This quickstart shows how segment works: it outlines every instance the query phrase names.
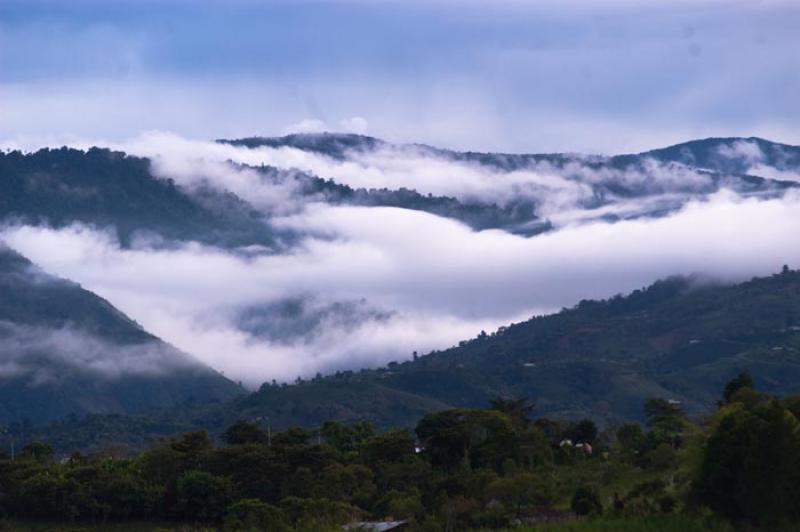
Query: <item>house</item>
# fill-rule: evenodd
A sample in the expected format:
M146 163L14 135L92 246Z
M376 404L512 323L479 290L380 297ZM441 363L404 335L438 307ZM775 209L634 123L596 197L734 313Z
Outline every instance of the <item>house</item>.
M594 454L593 453L593 447L588 443L579 443L575 445L575 448L578 449L582 450L585 454L590 455Z

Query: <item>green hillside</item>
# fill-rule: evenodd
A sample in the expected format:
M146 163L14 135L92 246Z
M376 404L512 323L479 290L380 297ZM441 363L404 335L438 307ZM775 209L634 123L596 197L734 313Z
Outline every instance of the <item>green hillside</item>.
M218 434L238 419L258 420L278 429L296 426L317 427L329 421L350 422L366 420L379 427L409 427L425 414L452 408L481 408L497 397L526 398L535 404L536 417L578 420L589 417L601 426L644 420L643 403L654 397L677 401L690 416L709 414L716 407L720 389L737 373L748 370L761 390L776 395L797 394L800 377L800 271L785 269L782 273L730 286L692 278L671 278L632 293L602 301L586 301L554 315L542 316L461 342L459 346L374 370L347 371L290 384L265 383L258 391L218 403L185 402L137 417L95 414L84 419L62 421L31 430L30 437L44 438L59 449L99 449L113 441L138 449L157 438L198 426ZM124 392L140 397L149 394L132 387Z
M786 269L783 273L735 285L725 285L689 278L669 278L623 297L619 296L603 301L585 301L558 314L534 318L464 342L460 346L375 370L349 371L292 385L263 385L259 391L225 406L229 417L268 416L280 425L316 425L331 419L346 421L364 418L381 425L406 425L423 412L448 406L481 407L494 397L527 397L537 404L537 415L571 418L589 417L602 423L643 418L641 406L648 397L661 397L680 401L690 415L711 412L721 386L740 370L749 369L761 389L774 394L797 393L800 380L800 272Z
M0 247L0 423L36 423L93 413L140 413L160 408L169 408L191 402L228 399L240 392L239 387L219 374L151 335L104 300L74 283L50 276L13 251Z
M104 228L113 227L125 246L135 234L156 235L166 239L192 240L217 245L273 245L274 236L259 214L248 204L235 196L205 189L189 194L170 180L158 178L152 174L149 160L106 149L94 148L84 151L68 148L44 149L28 154L17 151L0 153L0 221L65 226L76 222Z

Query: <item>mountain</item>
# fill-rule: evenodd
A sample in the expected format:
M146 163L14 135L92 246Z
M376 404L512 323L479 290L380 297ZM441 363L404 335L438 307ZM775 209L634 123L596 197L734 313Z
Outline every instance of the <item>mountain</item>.
M259 420L277 429L293 426L317 427L328 421L353 422L366 419L380 427L411 426L426 413L457 407L484 408L493 398L527 398L536 404L534 416L570 419L590 418L602 425L644 420L643 403L654 396L677 402L693 416L712 413L726 383L744 369L751 373L759 390L776 395L798 394L800 378L800 271L785 269L782 273L733 285L686 277L669 278L629 294L600 301L586 301L556 314L536 317L463 342L451 348L373 370L347 371L290 384L265 383L258 391L220 403L186 403L142 416L92 415L81 420L61 421L28 430L29 437L43 439L63 450L98 449L115 441L137 449L148 445L156 438L203 427L218 435L238 419Z
M508 189L506 194L477 194L465 192L448 197L426 195L414 190L356 189L331 181L324 164L317 175L292 168L289 178L301 181L308 196L318 194L331 203L374 206L387 205L420 210L457 219L478 230L496 228L517 234L532 236L572 221L570 211L577 211L583 220L615 220L665 216L694 200L702 200L723 189L731 190L742 196L774 196L800 186L800 148L756 138L721 138L700 140L637 154L608 156L561 153L541 154L489 153L447 150L419 144L394 144L372 137L351 134L315 133L273 137L253 137L216 142L247 148L291 148L329 159L335 163L351 163L380 173L387 161L415 160L421 167L432 163L443 173L453 173L453 183L458 183L458 174L466 172L472 180L476 172L497 182L497 190ZM286 170L271 168L271 173L287 178Z
M397 160L409 158L451 165L441 171L458 172L465 165L500 181L510 175L508 190L499 197L493 194L431 194L409 188L356 188L308 170L231 164L233 169L256 171L266 189L291 189L291 200L299 204L322 201L331 205L388 206L421 211L461 221L475 230L498 229L526 236L536 235L573 220L612 220L665 216L693 200L702 199L725 188L743 195L776 195L800 185L800 148L754 138L705 139L638 154L608 157L567 154L521 154L460 152L423 145L398 145L368 136L341 134L298 134L281 137L252 137L218 142L246 148L294 148L339 162L350 162L367 167L375 163L368 155L378 153ZM77 223L113 229L125 247L138 236L169 242L189 240L229 248L257 247L276 250L292 245L298 235L271 226L271 213L259 209L216 182L188 189L154 173L149 159L102 148L81 149L42 149L34 153L0 152L0 222L62 226ZM526 182L520 175L539 175Z
M316 424L326 420L367 418L383 425L405 424L425 412L452 406L482 406L493 396L531 395L542 413L573 417L588 416L605 422L639 418L641 401L652 395L673 397L695 414L707 411L725 380L742 367L752 367L765 392L791 391L796 376L796 271L732 288L679 277L607 302L587 302L556 315L537 318L388 369L341 373L292 386L266 385L258 392L221 407L197 409L197 417L213 416L215 427L237 417L270 417L278 424ZM255 171L266 197L277 188L291 193L280 200L299 210L309 204L388 206L422 211L461 221L476 230L497 229L529 236L578 221L657 217L728 188L742 195L777 197L800 183L789 178L800 170L800 148L753 138L704 139L638 154L611 156L458 152L421 145L399 145L359 135L318 134L218 141L246 148L290 148L323 157L325 163L312 169L244 165L228 160L231 170ZM0 421L27 418L39 422L75 414L144 412L154 407L175 408L191 400L228 399L239 391L235 385L147 333L107 302L72 283L47 275L6 249L0 256ZM274 213L226 190L224 180L190 188L156 174L149 159L100 148L85 151L63 148L24 154L17 151L0 153L0 223L63 226L78 223L116 231L122 246L135 246L140 236L154 246L198 242L236 252L245 247L267 255L294 245L294 236L271 219ZM507 188L508 196L472 193L432 194L408 188L360 188L339 182L324 173L329 163L348 163L347 169L383 164L375 154L439 164L448 184L457 183L465 166L481 179L500 183L489 192ZM240 331L253 341L276 341L332 319L343 327L362 318L377 319L393 310L335 301L307 311L302 300L289 299L260 306L227 310L241 319ZM309 323L297 323L293 316L306 316Z
M527 397L537 404L536 415L572 418L589 417L603 423L643 419L642 403L653 396L679 401L693 416L710 412L725 383L743 369L749 370L762 390L780 395L798 392L800 379L800 272L786 269L783 273L734 285L724 285L701 279L678 277L659 281L649 287L603 301L586 301L556 314L534 318L464 342L455 347L376 370L345 371L292 385L264 384L258 392L233 400L216 418L231 421L237 418L269 417L276 427L297 424L316 426L327 420L353 421L364 418L383 426L407 425L426 412L451 407L484 407L493 397Z
M384 150L413 150L423 155L473 163L509 171L517 170L543 163L548 163L562 168L569 164L578 162L594 168L623 168L649 160L664 163L675 163L711 172L746 175L755 167L771 167L779 171L800 172L800 147L776 142L756 137L716 137L694 140L634 154L628 154L609 156L566 153L501 153L449 150L422 144L394 144L371 136L337 133L307 133L289 135L281 137L250 137L238 139L220 139L216 142L250 148L267 147L276 148L287 147L315 153L339 160L346 160L354 155Z
M217 142L250 148L265 147L279 148L284 146L317 153L341 160L345 160L351 151L372 151L390 146L390 144L378 138L355 134L329 133L302 133L300 134L292 134L280 137L249 137L237 139L218 139Z
M296 185L297 193L307 201L323 201L331 205L347 205L369 207L394 207L425 212L439 216L458 220L475 230L494 229L502 229L510 232L529 236L549 230L553 227L546 221L540 219L535 212L535 206L532 202L525 200L512 201L502 206L492 202L473 200L462 200L454 197L421 193L415 190L402 187L398 189L378 188L355 188L304 172L291 171L291 179ZM283 182L286 178L285 172L275 168L259 168L260 175L275 183Z
M730 137L728 138L710 138L691 141L630 156L619 156L612 159L616 164L623 164L630 159L644 157L666 162L673 162L719 172L738 174L755 173L760 176L759 170L771 168L778 172L793 172L800 178L800 147L778 143L756 137L742 138Z
M157 177L153 174L149 160L101 148L92 148L86 151L67 148L41 150L27 154L18 151L0 152L0 222L9 223L44 224L59 228L76 222L103 228L113 228L123 245L128 245L135 236L155 237L167 240L192 240L209 244L227 246L274 245L274 235L260 214L248 204L233 194L204 188L189 193L170 180Z
M106 301L76 284L47 274L10 249L0 247L0 423L27 422L36 423L93 413L141 413L160 408L168 408L187 403L229 399L241 392L239 387L221 375L148 333Z

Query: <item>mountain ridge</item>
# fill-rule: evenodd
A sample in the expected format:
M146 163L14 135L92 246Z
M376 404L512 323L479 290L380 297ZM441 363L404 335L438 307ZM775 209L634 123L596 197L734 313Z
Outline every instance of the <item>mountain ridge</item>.
M0 216L6 224L21 221L60 228L77 222L97 227L113 226L119 231L121 246L130 245L138 231L153 232L168 240L165 245L195 241L236 251L241 247L263 244L266 250L277 243L267 215L257 212L248 202L229 192L206 187L197 192L183 189L167 178L155 176L148 159L100 148L83 151L64 148L26 154L11 152L0 154ZM552 229L539 214L533 200L493 210L490 203L471 205L459 199L426 195L411 189L357 189L307 172L299 178L301 199L325 200L329 205L390 206L421 210L465 222L474 229L499 228L514 233L517 226L528 224L532 229L525 236ZM516 394L515 384L502 381L520 374L520 369L542 363L521 358L519 345L508 375L496 374L494 384L485 379L483 384L456 363L428 362L446 360L450 355L425 358L428 371L409 377L407 371L378 373L361 383L379 395L403 397L417 413L435 405L464 404L481 405L493 394ZM610 375L608 365L595 359L568 357L559 365L539 367L548 382L562 383L551 392L562 397L571 374L588 393L579 392L571 405L559 399L549 406L544 394L538 400L542 407L559 414L585 413L599 386L625 389L628 385L655 393L667 393L677 384L650 378L657 372L658 351L637 339L650 358L623 375ZM758 152L750 145L735 148L752 159L789 148L756 138L711 138L663 148L659 157L671 164L681 165L687 148L712 160L722 147L733 149L731 142L757 142ZM297 135L270 140L275 146L288 142L316 150L340 150L341 154L361 144L378 149L389 144L373 137L328 135ZM102 324L81 332L100 337L105 330L115 342L126 336L154 342L152 335L123 320L113 321L116 310L110 303L98 299L85 308L94 309ZM777 194L794 185L746 175L734 182L758 195ZM645 393L624 394L618 403L609 402L608 410L620 409L620 417L637 415L633 406ZM469 158L492 157L501 168L510 168L524 160L525 155L455 153ZM8 302L33 297L37 293L23 294L6 294L6 322L22 321L21 306L14 307ZM612 198L637 193L636 187L613 188L613 182L590 199L603 206L603 193ZM288 177L281 169L243 165L244 169L255 169L263 179L278 182ZM43 300L30 304L34 325L45 316L39 309L52 305L65 314L74 309ZM28 287L30 278L14 273L20 259L6 258L6 279ZM362 395L340 400L336 415L355 416ZM709 392L705 388L702 395L683 397L691 409L700 412ZM303 401L286 397L282 388L268 390L275 401L301 405ZM733 356L730 338L717 338L713 350ZM710 193L727 184L721 174L711 172L715 177L702 193ZM679 203L630 216L657 216L683 205ZM6 328L3 333L29 339L36 331ZM462 353L476 353L484 340L465 342ZM386 423L403 421L386 413L385 408L374 416ZM595 160L590 157L581 159L586 165L611 164L613 157ZM308 406L294 406L301 421L319 418L304 412ZM548 346L548 353L561 353L570 342ZM794 165L794 151L782 158L785 167ZM77 285L62 285L67 293L83 293ZM486 357L501 362L510 357L484 353ZM507 341L517 328L507 327L502 336ZM675 355L690 361L692 349ZM623 220L625 214L611 214L604 217ZM448 390L429 395L437 386ZM503 345L494 338L487 345ZM348 380L354 372L342 372ZM613 164L625 165L624 158ZM593 203L584 210L592 213ZM533 345L543 345L537 337ZM82 407L79 412L93 412Z
M380 406L383 397L398 393L413 395L413 414L419 417L438 404L453 407L482 407L495 397L527 397L537 404L539 415L573 418L590 417L603 424L641 419L644 400L657 396L678 400L694 416L712 411L722 385L743 369L749 369L763 388L777 394L796 393L800 370L800 271L785 270L781 273L733 285L688 277L671 277L629 294L600 301L584 300L571 309L506 326L489 335L485 333L451 348L373 370L345 371L289 386L265 383L258 392L234 400L229 409L243 417L268 415L279 426L290 424L289 419L311 427L328 419L347 421L366 419L383 426L402 425L407 416ZM359 403L363 410L353 415Z
M217 138L215 142L252 148L261 146L276 147L293 147L299 149L324 153L329 150L341 156L348 149L358 148L363 150L367 148L372 149L386 147L415 147L441 153L508 156L513 157L577 157L589 160L595 159L599 160L617 157L644 156L662 152L669 153L685 148L693 149L698 148L706 149L740 141L753 142L761 146L774 147L779 149L800 150L800 146L776 141L757 136L743 137L739 136L723 137L714 136L688 140L665 146L652 148L638 152L607 154L575 152L508 152L504 151L494 152L469 149L459 149L441 148L425 143L395 143L373 136L360 134L327 131L316 133L296 133L280 136L254 136L235 138Z
M536 417L575 420L589 418L602 427L645 419L644 402L654 397L671 400L695 418L711 413L726 382L746 369L761 389L775 395L797 394L800 377L800 270L784 269L781 273L732 284L694 276L676 276L658 281L649 286L603 300L583 300L571 308L508 325L444 349L374 369L345 370L307 380L299 379L293 384L264 383L259 390L221 402L185 404L140 415L95 414L29 429L30 437L41 437L62 449L98 449L113 442L140 448L159 438L201 427L218 436L238 419L265 422L277 430L297 426L313 428L331 420L346 423L367 421L380 428L407 427L428 413L455 408L484 408L492 400L525 398L534 404Z
M185 402L229 399L241 391L239 387L216 372L152 335L105 300L70 281L49 275L9 248L0 247L0 423L22 422L26 420L36 423L95 413L141 413L154 409L176 406Z

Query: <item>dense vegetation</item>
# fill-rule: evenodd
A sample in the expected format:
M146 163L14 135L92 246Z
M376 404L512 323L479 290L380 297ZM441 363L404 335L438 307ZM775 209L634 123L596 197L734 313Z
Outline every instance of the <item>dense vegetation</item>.
M102 228L113 228L125 246L138 234L172 240L190 240L229 247L260 245L275 248L292 242L295 235L270 226L269 217L233 194L209 186L187 190L154 175L149 160L102 148L80 149L43 149L29 155L18 151L0 152L0 217L2 221L63 226L79 222ZM724 186L745 194L778 192L797 183L766 180L760 177L743 175L748 170L747 161L723 155L719 149L741 140L757 144L765 156L763 162L783 171L800 168L800 148L773 143L762 139L706 139L634 155L610 157L582 157L569 154L512 154L457 152L420 145L396 146L374 138L356 135L308 134L273 138L259 137L219 141L246 147L292 147L343 160L351 153L382 149L411 150L423 155L483 165L503 171L527 170L543 163L542 172L550 168L556 173L592 188L592 197L583 207L598 207L625 197L640 197L666 192L656 179L628 180L616 175L622 171L648 172L648 161L685 165L709 177L706 189L696 189L696 183L669 180L670 192L710 193ZM537 204L542 198L524 195L498 206L491 198L458 199L421 193L415 190L357 189L302 172L264 167L258 169L268 181L294 181L301 200L322 200L330 203L370 206L391 206L422 211L459 220L475 229L500 228L520 234L533 235L551 229L550 222L537 216ZM680 201L662 205L644 216L658 216L682 205ZM597 176L587 179L585 172L598 172Z
M800 166L800 147L778 143L756 137L746 138L737 137L700 139L635 154L608 156L561 153L531 154L460 151L448 150L420 144L395 145L373 137L351 134L321 133L317 134L295 134L282 137L255 137L217 141L247 148L270 147L274 148L289 147L320 154L338 160L345 160L352 155L380 150L410 150L419 155L477 164L508 172L539 167L558 169L557 174L573 179L582 180L581 173L574 171L580 167L598 171L605 171L636 170L648 172L648 164L654 162L691 168L708 177L713 185L707 191L715 190L722 185L743 193L797 187L792 181L774 181L764 178L769 176L748 175L755 162L784 171L797 171ZM647 194L659 190L655 179L638 182L621 179L610 179L601 186L596 182L591 183L598 199L606 195L628 197ZM739 142L757 147L762 156L756 160L730 151ZM670 184L680 189L685 185L678 181Z
M260 212L237 196L208 185L190 189L179 187L171 180L154 175L150 160L100 148L84 151L67 148L41 150L27 154L17 151L0 153L0 221L47 225L59 227L78 222L102 228L113 228L123 245L128 245L135 236L155 236L167 240L191 240L227 247L259 245L275 248L292 241L293 234L270 226L268 213ZM452 197L434 196L407 189L356 189L308 174L269 167L257 167L265 181L278 185L291 182L299 200L325 201L330 203L366 206L390 206L422 211L459 220L476 229L507 227L529 235L548 229L547 224L536 224L533 202L521 200L501 208L490 202L464 203Z
M57 457L45 442L30 442L18 455L0 457L0 513L13 523L38 522L82 523L103 528L122 522L135 522L140 529L191 524L231 530L335 530L352 521L405 520L409 530L454 530L516 528L563 530L666 530L789 529L800 524L800 395L779 399L755 391L751 376L744 372L727 384L714 417L693 424L674 401L651 399L644 404L646 426L625 423L600 431L589 419L575 422L529 417L534 407L524 399L494 399L488 409L453 409L425 415L413 430L375 431L369 423L342 424L330 421L315 429L292 428L277 433L262 424L240 421L227 428L217 446L205 431L190 432L161 443L132 458L120 458L111 453Z
M590 418L601 424L643 419L640 405L649 397L658 396L679 400L692 416L712 412L719 387L743 369L748 369L769 393L783 395L795 393L800 375L800 271L785 270L781 273L735 285L724 285L691 278L676 278L660 281L647 288L603 301L584 301L557 314L539 317L480 335L455 347L375 370L347 371L290 384L265 383L258 392L237 399L206 417L207 426L223 419L230 423L238 416L269 416L277 426L303 425L312 427L331 419L346 422L366 419L380 426L408 426L428 412L456 407L480 407L496 396L531 396L543 415L568 419Z
M714 410L719 389L743 368L750 371L765 392L781 396L796 393L800 370L800 272L786 268L784 272L735 285L721 285L695 279L675 278L657 282L650 287L604 301L584 301L555 315L537 317L464 342L459 346L374 370L346 371L288 384L266 383L256 392L217 404L188 403L142 417L93 416L61 420L50 425L27 427L27 438L47 436L56 449L99 450L110 444L140 448L156 437L194 428L206 428L216 436L237 419L269 418L274 428L295 426L314 427L328 421L350 423L366 420L378 427L410 427L424 414L454 408L480 408L494 397L531 397L542 416L574 420L588 418L602 426L629 421L644 421L641 404L654 395L679 401L690 416L705 415ZM0 435L0 444L8 444L7 436Z
M800 165L800 147L785 144L777 143L756 137L748 138L710 138L691 141L659 149L652 150L638 155L625 155L612 158L614 164L621 165L629 164L634 158L644 156L665 162L674 162L725 173L744 174L749 170L753 162L752 158L743 156L731 157L726 153L725 146L730 147L739 142L747 143L758 148L760 155L756 162L771 166L781 171L797 169Z
M461 342L458 346L374 370L346 371L289 384L265 383L257 392L240 396L237 385L175 352L95 295L68 281L51 277L8 249L0 249L0 447L0 506L0 530L32 521L46 531L53 522L140 528L189 524L239 530L332 530L351 520L405 519L412 530L456 530L521 526L558 530L702 530L798 528L800 474L800 397L795 395L800 374L800 272L786 268L779 274L732 286L691 278L672 278L606 301L584 301L555 315L539 317ZM225 247L282 244L268 217L234 196L203 187L190 192L152 174L148 160L100 149L82 151L66 149L0 153L0 221L64 226L76 222L115 228L123 246L142 233L165 245L192 240ZM263 167L255 169L268 180L295 179L297 195L334 204L401 207L458 219L478 229L539 223L531 201L501 207L421 194L413 190L355 189L315 176ZM109 379L68 359L100 344L106 366L131 348L152 345L176 372ZM719 172L742 172L746 169L718 156L721 139L709 139L643 154L663 162L698 165ZM341 158L351 149L375 149L383 144L364 137L302 136L267 140L266 145L292 145ZM534 162L568 165L570 156L512 156L435 151L438 155L510 169ZM751 138L778 169L798 166L797 150ZM25 338L70 333L71 351L48 345L19 352L21 330ZM626 168L642 163L641 155L583 161L589 166ZM790 186L741 175L738 184L748 190ZM536 405L536 421L527 402L497 397L529 397ZM610 189L602 193L635 194L637 190ZM525 226L532 232L548 229L546 224ZM687 417L712 416L693 424Z
M190 195L170 180L157 178L151 171L150 160L96 147L85 151L67 148L44 149L28 154L17 151L0 153L0 220L6 223L12 222L62 227L78 222L104 229L113 228L122 244L127 246L137 234L169 240L189 240L220 245L274 245L274 236L254 209L234 195L205 190Z
M258 245L274 249L292 244L297 235L270 225L269 213L261 212L237 196L211 185L188 189L153 174L150 160L102 148L79 150L60 147L26 154L19 151L0 152L0 222L43 224L59 227L78 222L102 228L113 228L123 245L129 245L136 236L145 236L154 241L190 240L227 247ZM382 149L411 150L420 155L481 165L505 172L538 169L545 174L552 172L593 189L583 206L588 209L617 202L620 198L655 196L667 192L690 195L711 193L724 186L744 194L776 194L797 183L773 181L746 175L746 161L721 155L720 148L741 140L756 143L765 155L764 163L785 171L800 167L800 149L759 139L705 139L640 154L611 157L584 157L567 154L512 154L457 152L422 145L398 146L367 136L332 134L305 134L274 138L251 138L219 141L246 147L292 147L343 160L353 153ZM534 235L553 228L549 221L538 216L539 202L546 200L535 193L521 194L498 205L493 198L457 198L427 194L407 189L358 189L295 170L258 167L265 180L275 183L292 183L298 201L324 201L328 203L367 206L389 206L422 211L461 221L476 230L497 228L524 235ZM625 172L648 173L651 161L689 166L709 179L704 188L691 180L626 179ZM676 197L635 216L660 216L681 206L684 201ZM612 218L616 215L597 213L599 217Z
M439 216L457 220L476 230L492 229L502 229L513 233L531 236L552 229L552 225L536 216L536 202L529 198L518 198L501 206L486 200L463 201L452 197L424 194L412 189L403 188L392 190L386 188L376 189L354 188L308 174L297 173L292 176L300 184L303 194L312 198L322 199L328 203L336 205L352 205L374 207L380 206L401 208L426 212ZM262 173L274 176L274 169L262 168Z

